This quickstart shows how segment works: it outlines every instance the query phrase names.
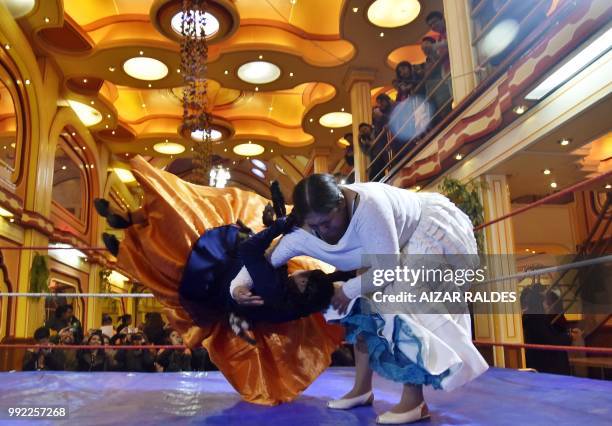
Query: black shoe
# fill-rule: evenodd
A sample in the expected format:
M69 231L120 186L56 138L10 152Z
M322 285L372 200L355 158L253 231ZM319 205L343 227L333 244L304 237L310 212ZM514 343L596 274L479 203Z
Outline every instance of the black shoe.
M128 212L128 220L118 214L110 213L106 216L107 222L111 227L118 229L123 229L127 228L132 225L131 215Z
M118 255L120 243L118 239L114 235L107 233L103 233L102 236L103 242L104 244L111 254L116 257Z
M95 198L94 201L94 207L98 214L103 217L107 217L109 213L110 204L109 201L108 201L103 198Z

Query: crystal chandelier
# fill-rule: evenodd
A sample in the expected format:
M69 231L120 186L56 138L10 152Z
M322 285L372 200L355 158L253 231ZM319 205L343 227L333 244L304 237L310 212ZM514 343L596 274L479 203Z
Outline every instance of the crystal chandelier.
M181 71L184 81L183 97L182 101L183 107L183 119L181 133L189 135L195 131L203 131L203 139L195 143L194 150L192 182L204 186L211 167L212 144L210 134L210 118L208 110L207 85L206 73L207 67L208 49L205 34L205 22L206 0L183 0L181 28L182 35L181 48Z
M224 188L231 176L229 170L224 168L220 165L218 165L210 170L210 179L209 184L211 187Z

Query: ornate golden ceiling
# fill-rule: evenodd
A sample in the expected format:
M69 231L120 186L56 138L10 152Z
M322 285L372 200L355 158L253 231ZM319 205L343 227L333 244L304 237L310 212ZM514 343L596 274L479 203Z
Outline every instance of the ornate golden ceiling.
M366 12L371 0L210 0L210 11L220 22L219 32L209 39L209 98L215 126L224 133L224 140L214 145L214 153L232 160L240 158L232 152L233 146L248 141L261 144L266 151L258 157L266 160L291 155L309 156L312 147L332 147L331 165L343 155L335 141L350 129L349 125L333 132L319 124L319 118L326 113L344 109L350 113L350 98L344 81L351 70L374 71L373 94L388 88L393 77L393 66L404 58L418 63L424 59L418 46L420 38L428 31L423 18L431 11L442 9L441 0L422 2L419 17L408 25L394 29L377 27L368 21ZM178 0L38 0L33 9L18 20L41 54L52 58L63 75L63 98L87 104L101 113L102 121L89 127L95 137L119 155L138 153L162 157L151 149L154 144L167 140L184 144L187 149L180 156L189 157L193 140L178 131L182 116L179 39L169 22L182 5ZM155 58L168 67L168 75L156 81L139 80L128 75L123 68L124 61L134 57ZM256 85L238 79L237 70L244 62L267 60L280 68L281 76L271 83Z

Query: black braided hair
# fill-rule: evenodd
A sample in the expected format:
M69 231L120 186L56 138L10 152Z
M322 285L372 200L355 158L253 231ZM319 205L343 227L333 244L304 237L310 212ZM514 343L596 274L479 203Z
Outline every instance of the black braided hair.
M275 180L270 184L271 197L273 204L274 211L277 219L286 216L286 212L285 201L284 197L281 191L279 182Z

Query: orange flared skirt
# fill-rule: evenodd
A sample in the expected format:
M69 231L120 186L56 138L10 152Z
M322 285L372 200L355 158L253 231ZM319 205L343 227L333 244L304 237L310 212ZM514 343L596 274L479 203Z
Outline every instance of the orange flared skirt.
M184 266L190 253L192 245L207 229L232 223L239 219L254 230L262 229L261 215L268 200L254 193L234 188L213 188L191 184L174 175L155 168L138 155L131 161L132 171L144 192L143 208L148 218L148 223L127 228L118 256L118 264L152 291L165 307L164 311L173 327L183 334L186 344L192 347L203 345L207 349L212 360L245 401L254 403L272 405L293 400L329 366L332 352L338 347L344 336L343 328L325 322L320 313L291 322L280 324L257 323L252 330L257 343L254 347L235 335L224 317L205 328L196 326L179 302L178 289ZM289 264L290 269L308 269L322 267L315 260L300 257Z

